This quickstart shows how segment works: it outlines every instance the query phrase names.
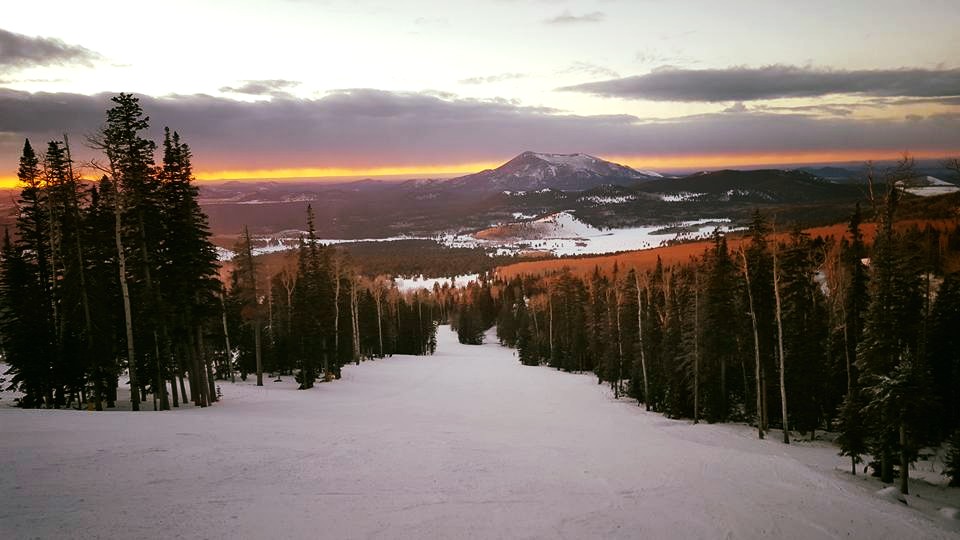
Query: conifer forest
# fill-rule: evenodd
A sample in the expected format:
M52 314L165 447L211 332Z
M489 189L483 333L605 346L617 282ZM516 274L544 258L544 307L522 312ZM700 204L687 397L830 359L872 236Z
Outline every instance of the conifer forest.
M202 407L217 401L216 380L245 379L251 373L261 386L265 374L294 374L301 388L311 388L318 379L338 379L343 364L393 354L430 354L435 346L436 321L440 316L429 294L400 294L390 280L360 276L342 251L317 244L310 209L304 217L310 233L301 242L292 262L274 275L262 275L251 252L249 232L241 234L236 265L223 285L218 275L219 263L193 177L190 146L167 127L160 145L146 137L150 121L136 97L124 93L112 98L103 128L84 142L103 154L84 166L101 174L95 182L79 177L67 138L51 141L40 152L25 140L17 174L21 184L15 230L5 230L0 267L0 333L8 386L23 393L17 403L25 408L91 408L98 411L115 406L120 374L128 374L131 409L167 410L187 401Z

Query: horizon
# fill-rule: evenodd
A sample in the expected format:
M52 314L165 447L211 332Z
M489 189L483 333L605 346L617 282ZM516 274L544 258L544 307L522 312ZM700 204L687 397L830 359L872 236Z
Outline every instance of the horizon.
M195 180L200 185L218 185L236 182L240 183L333 184L367 181L394 182L398 183L414 180L448 180L500 167L519 153L501 162L486 164L468 164L474 168L425 167L425 172L395 173L386 173L381 169L376 169L369 174L355 173L304 175L302 170L284 170L260 171L260 176L241 176L245 171L200 172L195 174ZM680 177L701 172L713 172L723 170L805 169L810 168L835 167L853 170L865 166L868 162L877 165L886 165L894 163L905 155L916 160L922 167L937 164L951 157L947 155L922 156L902 152L877 156L866 155L861 159L839 159L828 161L754 161L750 159L725 161L721 158L714 162L709 161L683 160L682 162L702 163L702 166L648 167L635 165L615 157L608 159L602 156L594 156L604 160L628 166L636 170L649 170L667 175ZM19 181L15 176L7 177L0 176L0 190L14 190L19 188ZM83 176L84 181L94 181L91 177ZM81 174L85 167L80 166Z
M163 11L123 7L115 0L98 0L81 5L65 0L52 0L49 8L62 16L54 20L39 19L27 6L11 6L0 29L0 185L11 184L25 137L40 151L48 140L70 134L78 163L97 155L79 142L100 124L117 88L137 95L151 121L150 135L157 141L163 125L177 130L193 150L197 179L337 178L391 175L424 176L466 174L498 165L529 145L558 153L583 152L637 168L663 171L894 159L905 152L920 158L957 156L960 152L960 68L956 61L960 4L927 0L905 6L898 2L816 2L787 11L767 1L741 0L735 6L686 2L659 4L579 0L552 2L491 0L464 7L434 0L415 0L393 3L289 0L281 3L245 0L222 10L219 2L171 1ZM146 39L124 20L149 17L154 28L180 28L176 39ZM116 32L95 34L86 30L106 21ZM925 28L924 39L918 41L914 28Z

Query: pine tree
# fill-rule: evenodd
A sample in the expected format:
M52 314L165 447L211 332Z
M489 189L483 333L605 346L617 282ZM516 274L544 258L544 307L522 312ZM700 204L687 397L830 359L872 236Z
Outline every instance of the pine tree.
M516 320L517 327L516 344L519 359L522 364L526 366L536 366L540 364L540 360L535 347L533 332L531 326L532 324L525 301L521 298L517 305Z
M165 128L163 146L163 166L159 174L159 190L157 198L164 217L161 231L162 247L154 255L159 267L156 302L158 310L162 311L158 316L164 361L158 363L157 385L161 388L161 400L166 399L165 381L184 368L171 358L170 332L178 342L190 334L203 331L204 321L214 319L219 313L220 284L217 274L218 263L215 248L211 242L208 221L198 202L199 192L193 181L190 146L182 142L178 133ZM205 396L208 401L216 401L216 393L206 388ZM210 371L205 361L201 371Z
M158 218L151 202L157 190L153 174L155 143L142 137L141 133L149 128L149 118L145 116L137 97L122 93L110 99L115 104L107 112L107 124L93 144L105 152L109 164L115 220L114 232L119 264L119 275L125 316L128 370L130 379L131 402L134 412L140 409L140 387L138 359L135 345L133 313L130 286L131 276L128 259L136 263L138 256L141 275L147 290L139 303L144 309L139 313L149 315L154 304L150 270L150 253L153 246L148 240L157 241L148 228L154 227Z
M253 254L252 239L248 229L245 225L236 251L238 259L234 282L235 295L239 298L242 305L242 317L252 330L253 338L253 353L255 361L255 371L257 378L257 386L263 386L262 342L261 344L262 318L258 283L257 266Z
M859 343L857 363L865 399L864 415L872 428L871 446L874 454L880 457L882 482L893 483L893 455L899 451L901 470L900 490L906 495L908 489L908 464L914 455L913 450L921 434L909 432L908 423L919 419L920 414L927 406L925 388L922 381L926 376L922 358L917 357L921 303L920 285L915 268L905 258L892 228L899 196L893 176L888 179L887 194L871 260L870 302L865 319L863 340ZM898 175L910 168L909 163L901 163Z
M7 235L5 239L3 276L5 316L2 325L7 360L10 365L11 386L25 393L19 404L24 407L54 406L54 364L55 344L51 269L49 253L49 214L47 204L47 194L42 185L40 162L28 140L24 144L18 171L18 178L22 185L16 221L19 237L15 245Z
M862 418L863 401L858 390L854 389L846 395L840 410L838 426L839 435L836 441L841 450L840 455L851 457L851 474L856 475L856 465L862 462L862 456L868 452L868 432Z
M735 266L728 249L725 237L716 229L713 239L714 246L706 256L706 275L702 301L703 305L701 375L709 384L703 385L704 413L709 422L726 421L729 416L731 387L736 378L728 377L728 371L735 365L738 354L736 334L731 328L730 314L742 312L736 304L737 287Z

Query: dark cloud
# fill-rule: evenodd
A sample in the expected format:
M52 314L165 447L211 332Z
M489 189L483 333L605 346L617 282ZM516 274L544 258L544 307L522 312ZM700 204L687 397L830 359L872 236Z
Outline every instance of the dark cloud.
M728 113L739 113L747 111L747 107L741 102L737 102L729 107L723 110L723 112Z
M853 114L854 110L859 109L874 107L874 105L863 103L831 103L827 104L800 105L792 106L776 106L761 104L755 105L751 108L757 111L775 113L805 113L823 116L849 116Z
M236 86L226 86L219 88L220 92L262 96L283 96L288 95L287 89L298 86L301 82L279 79L272 80L250 80L242 81L243 84Z
M245 102L203 95L140 98L158 139L163 125L179 131L194 150L197 170L315 167L409 166L505 159L526 148L534 147L559 152L584 152L606 155L666 156L747 153L778 153L857 150L896 152L904 150L955 153L960 136L960 123L956 117L938 115L910 121L825 117L808 114L777 114L753 110L703 115L660 121L641 120L629 115L582 116L563 114L552 109L520 106L511 102L442 97L421 93L403 93L364 89L338 91L319 99L275 98L267 101ZM110 95L31 93L0 89L0 135L0 173L0 177L14 174L23 137L30 137L37 147L67 131L78 142L102 124ZM78 144L75 152L81 160L94 156Z
M524 78L528 76L526 73L502 73L494 75L468 78L457 81L461 84L468 84L472 85L493 83Z
M767 99L817 97L838 94L853 94L882 97L935 97L960 96L960 69L933 69L907 68L887 70L834 70L778 65L756 68L741 67L695 70L670 68L656 70L648 74L588 83L566 87L560 90L581 92L610 97L658 101L701 102L749 101Z
M0 72L9 72L32 67L54 65L77 65L92 66L94 62L102 58L99 54L81 46L67 44L58 39L42 37L32 37L0 29Z
M605 13L597 11L578 15L574 15L569 11L565 11L559 15L544 20L544 24L561 25L585 23L594 23L601 22L605 17Z

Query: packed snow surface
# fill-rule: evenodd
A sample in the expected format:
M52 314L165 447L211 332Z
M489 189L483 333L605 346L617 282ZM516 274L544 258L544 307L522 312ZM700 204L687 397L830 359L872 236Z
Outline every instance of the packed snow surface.
M615 399L593 377L519 365L512 351L495 345L463 346L447 327L440 328L438 353L431 357L396 357L345 367L343 380L298 392L289 376L281 383L221 383L224 399L213 407L158 413L52 411L0 408L0 497L0 525L4 538L571 538L798 538L930 539L954 537L949 516L929 515L876 495L877 483L836 470L847 466L834 448L782 444L774 440L756 441L752 432L738 426L694 425L645 412L633 402Z

